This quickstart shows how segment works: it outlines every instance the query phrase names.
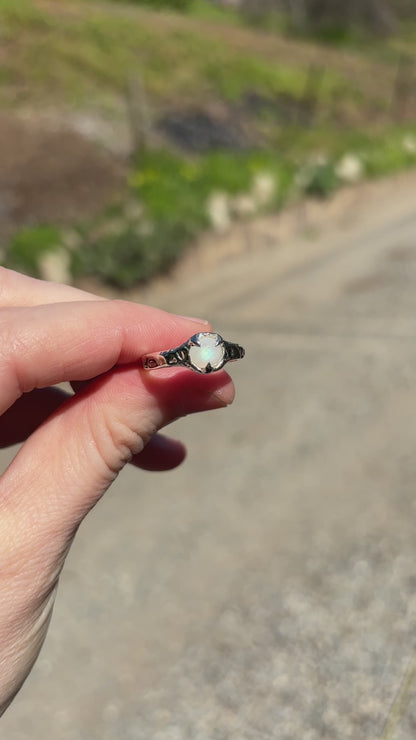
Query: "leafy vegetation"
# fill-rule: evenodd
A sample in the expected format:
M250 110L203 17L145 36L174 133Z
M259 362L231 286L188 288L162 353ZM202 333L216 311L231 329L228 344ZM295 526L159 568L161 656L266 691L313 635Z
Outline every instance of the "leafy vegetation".
M308 195L326 198L334 189L364 177L374 177L416 164L416 128L405 120L395 120L396 112L386 101L394 101L398 62L408 40L395 38L386 43L382 52L355 50L337 54L334 50L309 44L281 35L281 18L277 17L272 33L247 28L234 10L215 7L202 0L195 0L188 15L153 11L148 7L129 7L117 1L107 4L94 0L32 0L0 0L0 19L5 50L0 81L0 99L10 107L48 105L95 109L101 116L126 117L124 98L128 79L138 73L145 87L154 125L158 115L180 110L219 111L233 129L242 126L246 143L232 150L184 151L159 134L131 161L126 199L111 205L105 213L88 221L72 225L70 231L41 223L16 234L5 248L5 264L39 275L45 255L56 250L64 250L74 278L91 274L124 289L169 269L204 228L223 228L237 218L249 218L262 211L274 211L291 200Z
M394 69L378 69L382 82L377 90L369 79L373 72L366 59L352 58L347 65L335 55L317 57L313 50L299 43L290 42L235 26L231 34L223 18L231 19L225 11L218 11L217 20L207 24L188 16L158 13L144 7L130 8L116 3L107 5L84 0L78 0L45 3L27 0L0 0L0 19L2 27L3 51L2 67L6 76L0 92L4 100L10 103L51 101L55 103L88 104L117 107L130 75L140 73L143 77L150 98L156 102L189 99L203 101L225 97L236 100L252 88L269 95L291 92L300 95L307 81L309 63L325 71L325 86L342 93L343 105L356 101L357 85L370 104L376 104L383 94L383 85L393 79ZM364 72L363 80L357 80L354 67L358 63ZM204 7L203 0L198 0L199 15Z
M38 276L45 252L66 249L73 279L89 274L123 290L169 270L202 229L227 226L228 220L223 225L209 208L212 194L222 195L223 205L220 218L224 218L224 206L230 220L250 218L258 212L275 210L291 200L304 196L325 197L344 184L351 184L365 176L374 177L416 165L416 128L405 130L392 132L388 140L355 134L342 150L338 144L324 154L298 158L294 149L289 147L285 155L267 151L255 151L239 154L217 153L189 160L165 150L155 150L142 155L131 171L129 196L127 200L112 207L98 219L76 226L67 241L67 231L43 226L22 231L10 243L6 252L5 264ZM265 198L256 196L256 184L262 179L273 184Z

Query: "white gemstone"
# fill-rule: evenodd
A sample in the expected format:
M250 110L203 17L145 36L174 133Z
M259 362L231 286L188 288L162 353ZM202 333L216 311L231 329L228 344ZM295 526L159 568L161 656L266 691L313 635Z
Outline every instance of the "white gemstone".
M225 350L219 335L214 333L201 333L197 335L198 346L193 344L189 350L189 356L191 364L200 371L204 373L209 364L212 370L218 369L223 364Z

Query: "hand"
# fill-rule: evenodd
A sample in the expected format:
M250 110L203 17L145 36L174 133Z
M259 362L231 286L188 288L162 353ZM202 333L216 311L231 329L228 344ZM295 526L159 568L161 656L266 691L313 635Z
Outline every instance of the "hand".
M108 301L72 288L45 283L0 268L0 447L24 442L13 461L0 478L0 714L6 709L28 674L38 654L46 633L61 569L78 526L128 461L145 469L162 470L176 467L186 455L182 444L157 434L158 430L179 416L225 406L233 400L233 385L224 371L205 377L180 368L145 373L137 361L145 353L178 345L198 331L210 331L208 323L176 316L148 307L121 301ZM75 392L71 395L53 386L69 380Z

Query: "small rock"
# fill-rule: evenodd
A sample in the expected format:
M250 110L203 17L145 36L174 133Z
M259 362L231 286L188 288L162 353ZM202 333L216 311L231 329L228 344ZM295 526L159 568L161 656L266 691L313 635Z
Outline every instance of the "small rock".
M337 177L342 181L349 184L354 184L358 182L362 179L364 172L363 164L361 160L357 155L351 154L345 154L338 162L335 170Z
M254 178L251 194L255 202L258 207L264 207L271 203L276 193L276 182L275 178L271 173L265 172L258 172Z
M231 220L228 195L224 192L217 191L211 194L208 200L206 208L207 214L213 229L219 233L225 233L229 228L231 224Z
M42 278L45 280L57 283L71 283L71 277L69 259L68 253L64 249L60 248L58 250L44 254L40 259L39 268Z

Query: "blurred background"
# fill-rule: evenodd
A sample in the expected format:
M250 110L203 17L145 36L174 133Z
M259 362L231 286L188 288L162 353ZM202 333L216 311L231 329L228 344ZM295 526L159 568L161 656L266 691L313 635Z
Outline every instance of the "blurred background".
M94 280L125 291L169 270L202 233L210 229L225 232L235 221L247 221L264 212L274 212L306 194L325 198L341 185L399 170L416 163L415 7L410 0L367 0L345 3L329 0L157 0L122 2L1 0L0 234L2 263L33 274L76 282Z
M179 470L158 476L127 469L81 528L64 572L49 636L34 671L1 723L0 737L9 740L233 740L408 739L416 736L415 455L416 269L416 6L409 0L150 0L0 0L0 264L39 277L74 284L106 295L144 301L184 314L208 317L223 337L246 346L247 358L229 367L238 391L233 408L176 423L173 432L186 441L190 456ZM0 463L5 466L15 450L0 452Z

